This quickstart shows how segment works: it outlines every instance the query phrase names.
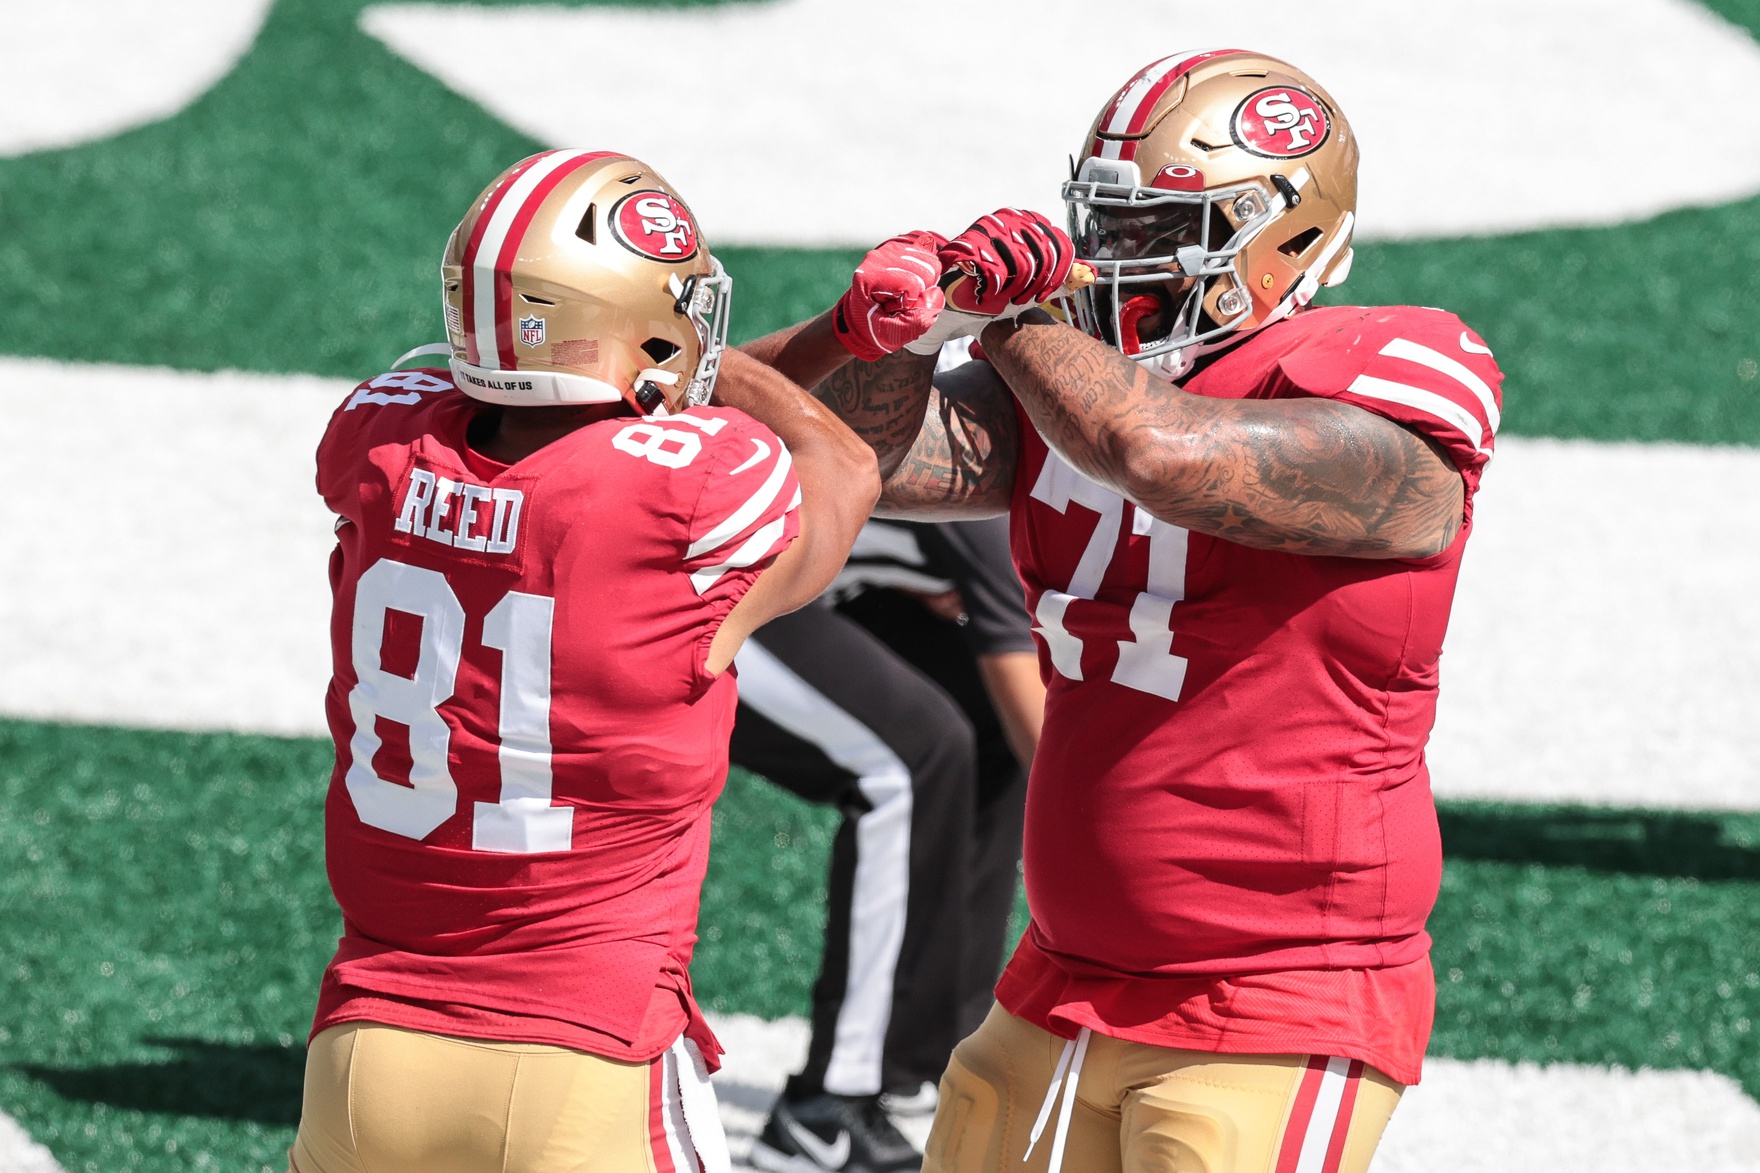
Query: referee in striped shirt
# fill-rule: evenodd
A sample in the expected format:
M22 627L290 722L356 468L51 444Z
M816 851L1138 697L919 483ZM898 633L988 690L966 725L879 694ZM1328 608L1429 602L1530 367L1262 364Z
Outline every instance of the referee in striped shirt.
M751 1164L778 1173L833 1169L879 1173L918 1169L921 1160L888 1115L932 1111L936 1084L954 1045L982 1022L1000 966L1018 878L1026 775L1042 718L1044 695L1021 586L1009 560L1007 518L930 524L872 520L859 537L844 571L821 601L762 627L739 654L740 704L731 746L732 761L815 803L836 804L845 816L833 846L824 960L814 993L811 1044L805 1069L791 1078L755 1146Z

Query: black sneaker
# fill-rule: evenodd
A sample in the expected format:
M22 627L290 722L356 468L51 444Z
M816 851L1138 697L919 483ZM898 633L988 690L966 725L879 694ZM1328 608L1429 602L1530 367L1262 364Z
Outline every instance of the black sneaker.
M893 1124L880 1105L878 1096L846 1097L823 1093L797 1102L779 1099L750 1153L750 1165L770 1173L920 1173L922 1157Z

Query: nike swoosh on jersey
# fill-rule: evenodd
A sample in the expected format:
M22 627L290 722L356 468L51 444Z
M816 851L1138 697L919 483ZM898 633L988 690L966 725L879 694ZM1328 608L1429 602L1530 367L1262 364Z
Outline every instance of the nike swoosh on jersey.
M840 1130L835 1141L828 1143L796 1121L784 1119L783 1123L792 1139L804 1149L807 1155L823 1167L829 1169L841 1169L848 1161L851 1146L850 1135L847 1130Z
M729 475L736 475L769 457L771 451L770 446L763 440L753 437L752 441L758 448L757 453L737 467L730 471Z
M1489 355L1493 352L1489 348L1473 342L1467 332L1463 332L1460 337L1459 344L1463 352L1475 354Z

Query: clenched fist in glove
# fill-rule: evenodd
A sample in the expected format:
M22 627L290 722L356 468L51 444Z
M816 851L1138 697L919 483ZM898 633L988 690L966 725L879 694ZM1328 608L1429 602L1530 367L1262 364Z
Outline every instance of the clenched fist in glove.
M1057 294L1070 276L1075 249L1066 233L1037 212L1004 208L983 217L937 251L944 270L967 277L950 288L951 301L933 325L905 347L914 353L929 354L949 339L976 333L991 319L1013 317Z
M934 324L946 301L938 283L944 269L937 252L947 244L946 238L930 231L908 232L886 241L867 254L856 270L850 287L834 307L832 321L835 337L856 358L871 362L900 349Z

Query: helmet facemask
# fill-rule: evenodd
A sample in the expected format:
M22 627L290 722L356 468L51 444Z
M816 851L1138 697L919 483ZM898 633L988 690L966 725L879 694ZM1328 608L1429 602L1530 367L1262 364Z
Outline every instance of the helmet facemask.
M1074 296L1078 326L1170 378L1184 374L1199 355L1228 344L1255 310L1236 260L1284 212L1284 201L1253 182L1207 190L1185 191L1143 186L1135 162L1091 158L1063 189L1078 259L1094 269L1098 281Z
M684 392L683 401L685 407L707 405L711 400L729 330L732 280L718 260L710 257L711 272L706 276L692 274L681 282L674 276L677 299L674 306L689 320L699 339L701 356Z

